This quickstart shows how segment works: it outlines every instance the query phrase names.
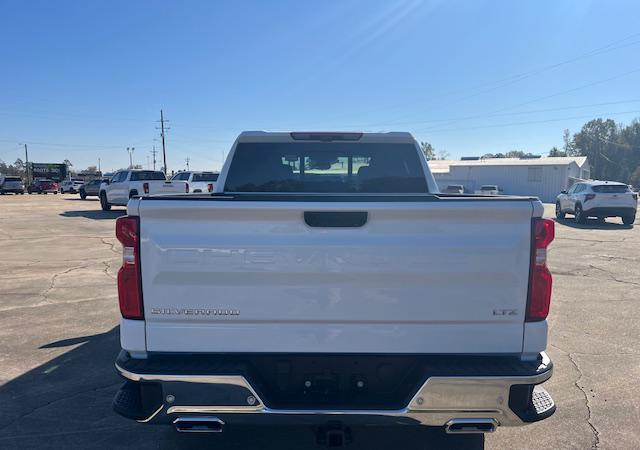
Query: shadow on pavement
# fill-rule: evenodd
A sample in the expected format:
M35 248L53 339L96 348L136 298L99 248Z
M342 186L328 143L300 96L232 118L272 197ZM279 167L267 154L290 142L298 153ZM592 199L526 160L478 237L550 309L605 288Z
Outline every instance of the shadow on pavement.
M113 210L109 211L95 210L78 210L66 211L60 214L60 216L67 217L82 217L95 220L115 219L121 216L126 215L126 208L121 210Z
M93 202L91 201L95 202L99 201L99 199L96 195L96 197L89 197L85 199L84 200L79 197L67 198L65 198L65 200L72 201Z
M185 448L248 449L320 449L310 427L234 427L230 423L221 435L199 434L179 434L169 427L138 424L115 414L111 408L112 398L122 382L115 372L113 362L120 348L118 327L104 333L54 341L39 348L44 349L70 347L68 351L0 386L0 448L55 448L110 449L114 448L159 449ZM438 430L407 426L402 428L376 428L353 427L353 442L347 449L433 449L454 448L483 449L485 439L480 435L449 436Z
M608 221L600 222L595 219L588 219L585 223L581 224L577 223L573 218L566 218L561 220L555 219L558 224L564 225L572 228L583 229L591 229L614 230L623 230L632 229L634 225L625 225L621 223L610 222Z

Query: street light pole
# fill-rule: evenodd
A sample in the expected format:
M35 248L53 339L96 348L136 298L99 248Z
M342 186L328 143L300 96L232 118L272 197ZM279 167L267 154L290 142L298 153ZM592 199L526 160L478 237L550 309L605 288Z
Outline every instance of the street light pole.
M28 185L30 182L29 171L29 167L28 152L27 145L25 142L24 146L25 152L25 161L26 166L25 167L25 171Z

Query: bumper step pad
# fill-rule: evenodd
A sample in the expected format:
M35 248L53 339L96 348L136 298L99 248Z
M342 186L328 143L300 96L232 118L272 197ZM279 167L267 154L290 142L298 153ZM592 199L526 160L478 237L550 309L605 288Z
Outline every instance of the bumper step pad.
M550 416L554 412L556 407L554 401L549 393L541 386L535 386L532 395L532 406L536 416L541 419Z

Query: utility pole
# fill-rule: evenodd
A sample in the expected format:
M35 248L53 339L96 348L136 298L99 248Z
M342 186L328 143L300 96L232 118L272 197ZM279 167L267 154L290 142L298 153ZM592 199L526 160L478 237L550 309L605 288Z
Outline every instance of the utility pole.
M156 168L156 154L157 152L154 144L153 149L151 152L153 156L153 169L155 172Z
M29 171L29 167L28 152L27 145L26 143L24 144L26 165L25 168L25 172L27 180L27 183L30 183Z
M130 160L130 164L129 168L133 170L132 155L135 150L135 148L133 147L129 148L128 146L127 148L127 152L128 150Z
M166 156L165 135L164 120L163 115L163 111L161 108L160 112L161 120L160 118L161 126L161 135L162 143L163 159L165 177L167 174L167 167Z
M189 166L190 158L188 157L185 159L187 171L189 170Z
M102 158L98 157L98 172L101 172L101 159Z

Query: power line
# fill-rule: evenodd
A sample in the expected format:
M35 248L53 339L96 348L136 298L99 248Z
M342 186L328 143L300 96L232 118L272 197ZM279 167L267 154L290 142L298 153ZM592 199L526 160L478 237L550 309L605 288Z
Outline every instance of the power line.
M133 165L132 158L133 153L135 150L135 148L133 147L127 147L126 149L129 154L130 164L129 168L132 169L133 169Z
M640 67L632 70L607 78L592 82L579 86L540 97L535 98L530 100L506 107L495 110L485 113L464 117L462 120L468 120L488 117L493 115L499 113L534 103L552 98L569 93L577 91L600 84L615 80L629 75L635 73L640 72ZM422 130L427 132L428 130Z
M530 121L517 122L498 124L468 127L458 128L449 128L437 129L419 130L416 132L427 132L432 133L452 131L462 131L479 129L496 128L506 127L518 125L524 125L554 122L568 120L582 119L589 118L593 118L594 114L586 115L567 117L549 119ZM598 114L594 115L609 116L640 113L640 110L631 110L629 111L613 112Z
M477 90L497 84L499 85L483 91L474 93L456 101L462 101L480 94L490 92L545 72L580 60L630 46L640 43L640 39L632 42L627 42L621 45L616 45L635 38L639 37L640 33L633 33L623 38L613 41L601 46L565 60L545 66L509 76L498 80L481 84L461 90L452 91L437 95L421 102L432 102L439 99L455 96L461 93ZM411 103L369 110L364 113L379 112L408 106L416 102ZM400 116L389 121L382 122L383 125L390 122L413 116L422 114L422 112ZM317 122L315 123L330 122L344 118L353 117L355 114L348 114L335 119ZM379 123L374 123L369 126L379 126ZM354 116L363 116L361 112Z
M522 115L567 110L604 106L633 103L639 103L640 99L634 99L632 100L627 100L607 102L570 106L522 111L518 111L506 113L484 114L441 119L435 119L419 121L396 123L393 125L400 125L423 124L432 123L453 122L465 120L469 120L479 118L485 118L500 117L516 115Z

